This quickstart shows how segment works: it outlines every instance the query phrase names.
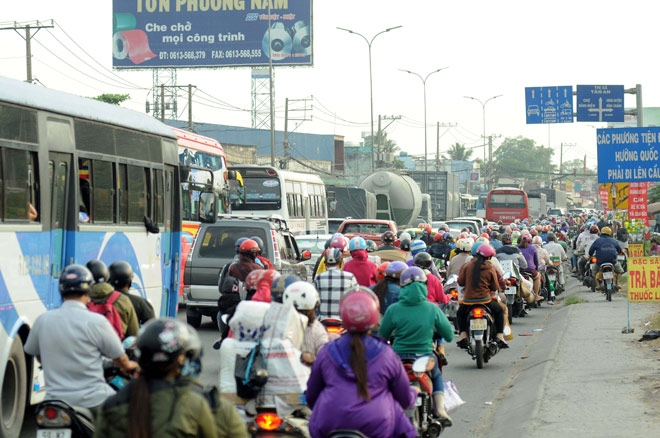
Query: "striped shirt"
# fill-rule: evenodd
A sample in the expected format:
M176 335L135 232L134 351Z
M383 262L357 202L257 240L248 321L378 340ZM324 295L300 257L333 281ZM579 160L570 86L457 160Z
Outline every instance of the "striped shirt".
M319 293L320 300L319 319L328 318L339 318L339 302L344 293L358 286L357 280L353 274L347 271L343 271L335 267L331 267L326 271L318 275L314 279L314 285Z

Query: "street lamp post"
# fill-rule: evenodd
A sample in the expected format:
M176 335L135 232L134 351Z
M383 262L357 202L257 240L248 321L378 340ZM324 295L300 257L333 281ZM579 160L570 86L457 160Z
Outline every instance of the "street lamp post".
M441 71L449 67L445 67L430 72L424 77L417 73L413 72L409 70L400 69L400 71L415 75L421 80L423 84L424 104L424 171L425 173L424 178L425 183L427 179L428 165L428 153L427 130L427 110L426 87L426 82L429 77L433 74ZM427 187L424 188L427 189Z
M374 121L373 98L372 64L372 57L371 46L376 37L382 34L401 27L401 25L389 28L388 28L375 34L369 41L364 35L349 29L337 27L337 29L345 31L349 33L357 35L364 39L368 46L369 68L370 103L370 116L371 124L370 122L371 132L371 167L372 173L375 169L375 154L374 149L375 145L374 130Z
M484 163L486 163L486 118L485 107L488 102L498 97L500 97L503 95L497 95L489 98L483 102L479 99L469 96L463 96L466 98L479 102L482 106L482 113L483 129L484 159Z

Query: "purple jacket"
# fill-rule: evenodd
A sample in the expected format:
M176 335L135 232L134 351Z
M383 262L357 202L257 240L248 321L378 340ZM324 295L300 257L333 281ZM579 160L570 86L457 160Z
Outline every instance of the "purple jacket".
M347 334L325 345L319 352L314 364L308 381L306 394L308 406L312 409L309 427L312 438L323 438L335 429L355 429L372 438L390 438L396 436L416 437L417 433L402 409L413 407L417 392L411 388L407 375L399 358L389 345L382 340L368 335L360 335L365 347L368 372L368 389L371 400L368 402L358 396L355 376L349 363L350 345L353 335Z
M531 244L527 244L529 245L525 248L518 246L518 247L527 261L528 269L536 271L539 265L538 252L535 246Z

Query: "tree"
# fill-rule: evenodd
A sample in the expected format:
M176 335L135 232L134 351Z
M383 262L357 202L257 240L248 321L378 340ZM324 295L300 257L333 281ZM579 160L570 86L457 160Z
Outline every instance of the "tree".
M93 98L93 99L108 103L119 106L122 103L130 98L130 94L108 94L106 93Z
M443 159L447 160L464 161L471 161L471 157L473 153L473 149L467 149L465 145L457 142L451 146L447 152L447 155L443 155Z
M400 149L393 140L389 139L385 131L382 130L377 132L375 136L376 142L375 148L376 162L376 167L390 167L401 168L405 167L402 161L393 159L394 154L400 150ZM364 138L364 146L370 148L372 144L371 135ZM388 155L395 161L389 161L379 160L379 154L384 158Z
M523 178L529 180L544 180L549 182L556 177L557 166L552 163L552 158L555 152L550 148L535 144L534 140L519 136L516 138L506 138L493 154L493 163L495 168L493 172L492 178L510 178L514 177Z

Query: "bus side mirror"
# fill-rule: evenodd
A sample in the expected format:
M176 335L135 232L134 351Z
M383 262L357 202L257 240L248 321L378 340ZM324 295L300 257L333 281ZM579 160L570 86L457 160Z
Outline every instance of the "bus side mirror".
M198 216L201 223L215 223L217 218L217 211L218 199L216 194L212 192L201 192L200 197Z

